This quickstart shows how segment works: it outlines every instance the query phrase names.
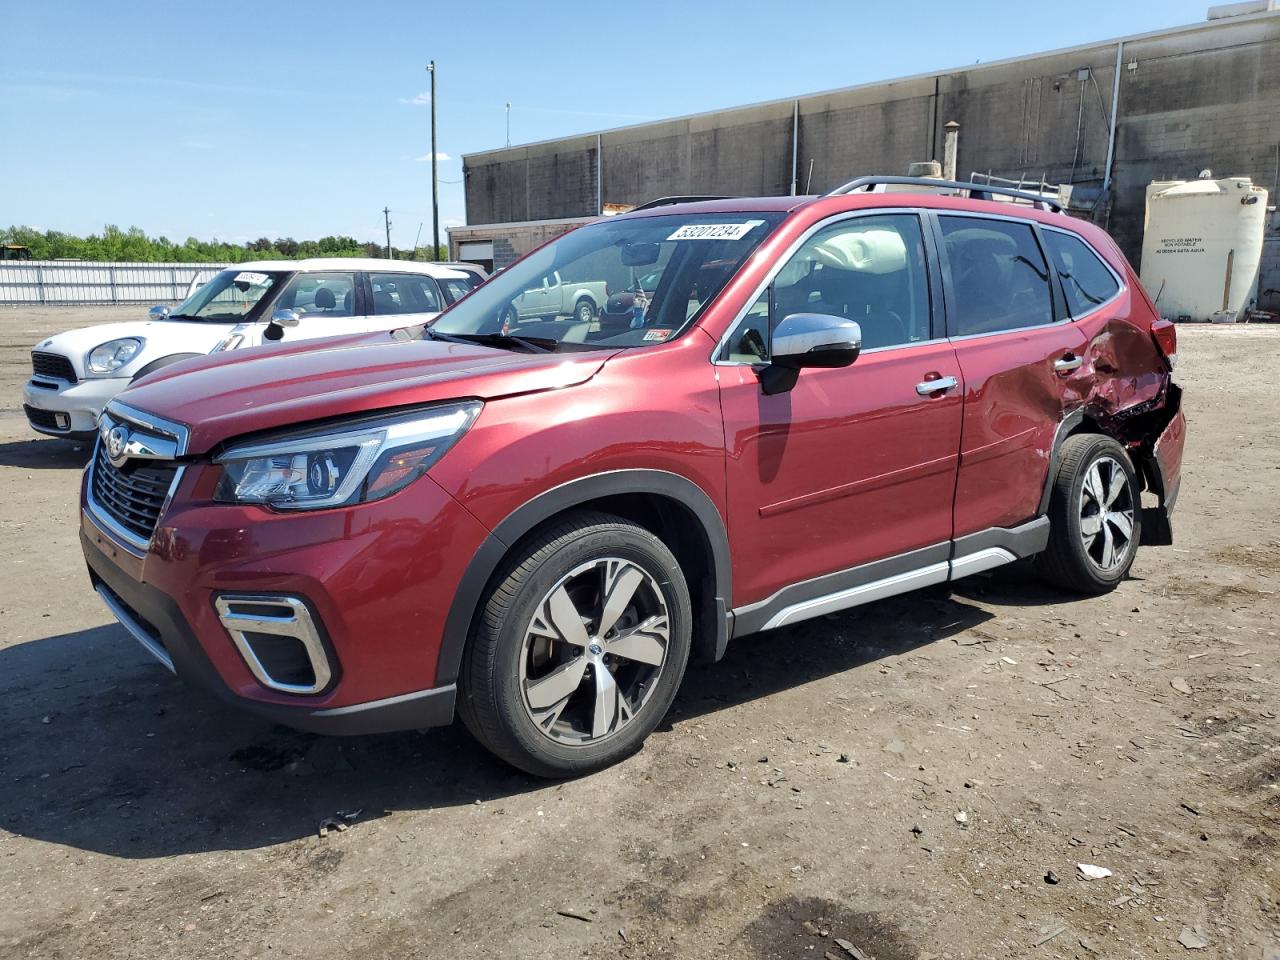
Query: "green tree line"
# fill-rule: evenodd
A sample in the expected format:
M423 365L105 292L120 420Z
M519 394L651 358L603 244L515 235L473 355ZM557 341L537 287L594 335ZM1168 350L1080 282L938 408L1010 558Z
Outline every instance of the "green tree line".
M328 236L315 240L296 240L290 237L271 239L265 237L243 244L200 240L192 236L180 243L163 236L150 237L137 226L123 230L115 225L106 225L101 233L83 237L52 230L42 232L26 226L11 226L0 233L0 242L29 247L32 260L75 259L89 261L168 262L215 262L236 263L259 260L323 257L386 257L386 247L374 242L360 242L350 236ZM431 258L431 247L421 247L416 251L392 248L395 259L443 259L447 256L447 248L441 247L435 258Z

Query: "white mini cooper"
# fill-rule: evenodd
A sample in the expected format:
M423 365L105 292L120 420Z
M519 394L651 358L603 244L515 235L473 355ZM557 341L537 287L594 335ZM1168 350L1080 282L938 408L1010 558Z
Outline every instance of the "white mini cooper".
M32 352L33 375L24 388L24 411L33 430L48 435L83 440L92 439L99 416L106 403L136 379L172 363L217 351L253 346L283 338L289 341L399 328L429 320L485 280L480 268L396 260L334 258L246 263L223 270L176 308L153 307L147 320L100 325L65 332L41 341Z

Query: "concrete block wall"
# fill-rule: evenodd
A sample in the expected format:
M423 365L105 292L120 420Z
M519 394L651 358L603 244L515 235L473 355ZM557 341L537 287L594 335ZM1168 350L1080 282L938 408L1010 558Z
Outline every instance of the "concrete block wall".
M1280 211L1271 216L1268 229L1264 237L1263 250L1260 266L1259 291L1258 306L1262 309L1280 312ZM1276 203L1276 197L1269 198L1269 202Z
M820 193L856 176L875 173L901 174L912 161L941 158L944 123L960 122L958 175L979 171L1101 186L1105 172L1118 42L1112 41L1003 62L665 121L463 157L469 223L585 216L598 212L596 202L638 204L660 196L682 194L781 195L790 194L793 168L802 194L812 171L811 191ZM1193 178L1206 167L1220 176L1248 175L1274 193L1280 167L1280 12L1220 20L1123 41L1112 198L1095 212L1135 263L1140 256L1146 184L1153 179Z

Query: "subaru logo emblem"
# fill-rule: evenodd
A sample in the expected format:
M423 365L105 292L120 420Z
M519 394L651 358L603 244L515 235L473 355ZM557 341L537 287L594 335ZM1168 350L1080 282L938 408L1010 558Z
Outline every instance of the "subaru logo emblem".
M120 424L111 428L105 437L106 451L109 459L114 465L119 466L127 459L125 455L126 446L130 438L129 430Z

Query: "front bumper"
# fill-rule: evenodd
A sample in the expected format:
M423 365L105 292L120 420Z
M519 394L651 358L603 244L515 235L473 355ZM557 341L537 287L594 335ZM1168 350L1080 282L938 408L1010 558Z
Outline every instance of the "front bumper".
M60 380L34 378L23 385L23 405L32 409L27 411L29 424L36 431L46 435L81 440L93 439L99 417L107 403L130 384L130 378L98 378L81 380L73 385ZM41 413L57 416L52 423L49 416L40 416ZM64 422L66 427L57 425Z
M345 735L387 732L450 724L456 699L453 677L437 678L437 662L454 585L487 531L427 477L391 498L356 507L310 514L276 514L260 508L200 502L200 491L212 485L214 470L190 467L180 482L171 511L163 518L145 553L120 543L86 511L82 511L81 539L93 586L127 631L175 675L274 722L319 733ZM300 693L264 682L261 667L228 625L227 602L257 595L294 598L317 623L330 673L319 682L314 693Z

